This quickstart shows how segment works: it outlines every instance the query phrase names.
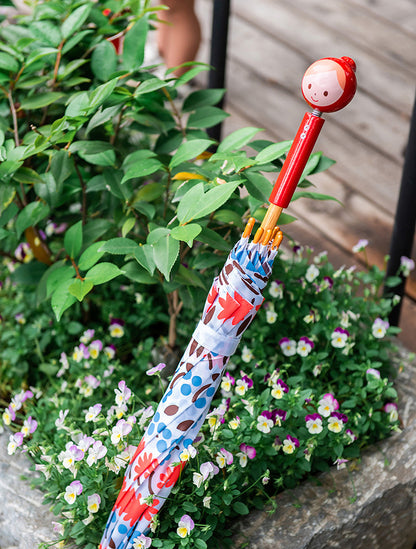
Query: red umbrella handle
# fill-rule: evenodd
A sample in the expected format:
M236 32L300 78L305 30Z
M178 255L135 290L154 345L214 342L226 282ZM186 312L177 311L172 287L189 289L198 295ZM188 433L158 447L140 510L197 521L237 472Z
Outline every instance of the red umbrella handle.
M270 197L270 205L254 239L255 242L264 241L265 233L269 230L273 231L282 210L288 206L308 160L324 122L320 115L324 112L334 112L346 106L353 98L356 90L355 63L350 57L340 58L322 58L311 65L306 71L302 80L302 94L307 103L314 109L312 113L306 113L296 135Z

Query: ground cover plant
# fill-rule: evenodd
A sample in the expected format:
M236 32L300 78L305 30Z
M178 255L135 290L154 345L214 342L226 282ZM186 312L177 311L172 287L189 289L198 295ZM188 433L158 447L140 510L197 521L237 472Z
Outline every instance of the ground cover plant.
M335 270L325 255L313 256L310 251L296 249L295 253L281 258L276 265L275 278L266 291L266 301L229 366L199 437L181 456L180 478L159 516L154 517L151 533L137 540L136 547L226 547L231 519L265 505L275 508L274 495L284 488L294 486L307 475L325 470L332 465L343 467L360 456L360 449L398 429L397 396L391 380L390 354L392 345L389 335L398 332L385 321L393 300L379 296L385 273L373 267L368 273L344 268ZM55 374L46 387L21 389L3 413L3 422L11 428L8 450L10 454L24 450L32 457L41 476L38 483L46 489L45 499L57 515L56 538L58 545L74 539L79 547L96 547L121 484L125 468L155 410L164 388L164 364L155 362L153 339L143 340L134 351L134 360L124 366L117 357L117 349L128 335L122 318L96 330L88 329L79 334L75 345L62 353L58 363L54 363Z
M146 0L97 3L88 0L33 3L32 13L0 28L0 242L1 246L0 391L4 425L11 430L8 452L25 451L34 459L46 500L57 515L56 544L61 547L71 542L88 549L96 546L121 484L124 470L162 394L172 364L176 364L196 324L209 287L249 216L262 218L271 188L268 173L276 174L291 142L276 143L256 138L260 128L242 128L215 144L205 130L228 117L217 105L225 90L196 90L182 97L182 85L209 67L197 64L179 80L168 71L161 77L144 60L146 40L158 13ZM381 297L384 273L373 267L366 272L334 269L324 254L315 258L309 250L296 249L277 260L265 302L228 369L199 439L181 456L180 479L149 534L136 540L135 547L224 547L231 520L265 504L275 505L272 495L317 471L358 458L361 447L398 429L396 393L390 380L389 337L398 331L386 322L394 298ZM313 154L294 198L329 199L312 191L309 177L333 164L320 153ZM283 214L282 223L292 220Z

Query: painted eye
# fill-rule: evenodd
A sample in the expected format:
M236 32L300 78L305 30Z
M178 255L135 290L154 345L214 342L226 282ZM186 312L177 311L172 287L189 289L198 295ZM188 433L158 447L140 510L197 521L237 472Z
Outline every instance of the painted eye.
M325 97L328 96L328 91L324 91L323 94Z
M312 85L310 83L308 86L308 89L311 89Z

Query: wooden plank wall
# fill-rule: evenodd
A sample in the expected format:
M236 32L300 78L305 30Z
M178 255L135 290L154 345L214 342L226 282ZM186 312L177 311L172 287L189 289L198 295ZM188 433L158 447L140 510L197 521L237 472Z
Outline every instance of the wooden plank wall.
M309 109L301 96L300 83L307 66L321 57L351 56L357 63L358 92L352 103L337 113L328 114L316 147L337 162L329 171L315 176L313 180L318 192L329 194L341 200L343 207L334 202L319 202L302 199L291 204L288 211L299 219L287 228L288 235L303 244L313 246L317 251L328 250L332 264L362 265L360 257L352 253L351 247L361 238L369 239L368 256L370 262L382 266L389 249L413 102L416 88L416 6L413 0L352 0L323 2L316 0L231 0L225 108L232 114L224 126L224 135L240 127L249 125L265 129L261 136L276 140L293 139L305 111ZM416 350L416 277L414 273L407 284L401 319L402 340L409 349ZM212 20L212 0L197 0L197 11L203 30L203 41L197 58L208 63ZM416 244L411 255L416 261Z

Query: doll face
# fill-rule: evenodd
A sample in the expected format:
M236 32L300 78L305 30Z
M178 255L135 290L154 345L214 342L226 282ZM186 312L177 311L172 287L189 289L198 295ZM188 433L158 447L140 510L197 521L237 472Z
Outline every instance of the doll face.
M302 83L302 92L307 102L312 106L318 109L330 106L334 104L340 99L344 92L344 90L339 83L336 69L331 70L327 70L324 72L307 72L304 77Z

